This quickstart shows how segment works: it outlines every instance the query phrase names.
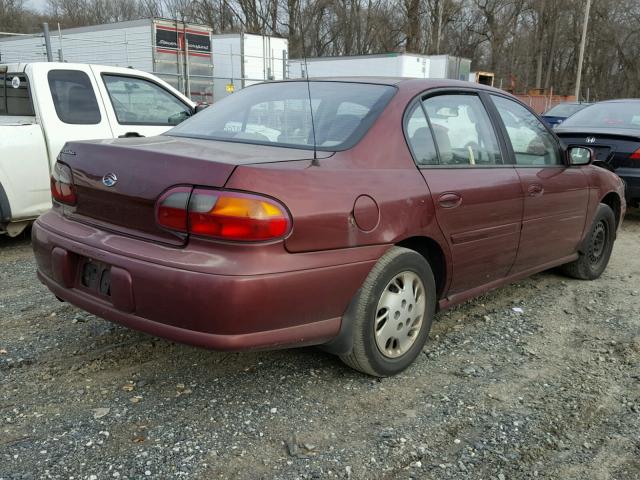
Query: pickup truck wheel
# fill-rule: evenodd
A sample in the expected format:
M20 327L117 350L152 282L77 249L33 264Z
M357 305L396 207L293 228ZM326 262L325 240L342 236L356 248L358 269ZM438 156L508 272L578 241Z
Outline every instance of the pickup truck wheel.
M589 233L583 246L583 250L577 260L563 266L562 269L566 275L579 279L590 280L597 279L604 271L609 261L615 239L616 223L615 216L612 210L608 205L600 204Z
M350 354L340 356L344 363L355 369L370 375L382 377L394 375L407 368L420 353L427 339L435 313L436 295L435 280L429 264L423 256L412 250L393 246L376 264L369 274L354 300L353 318L353 348Z

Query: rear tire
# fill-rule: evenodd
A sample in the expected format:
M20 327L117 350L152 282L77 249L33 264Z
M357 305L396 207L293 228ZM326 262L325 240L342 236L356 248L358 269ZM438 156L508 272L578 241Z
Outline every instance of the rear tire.
M427 339L435 313L436 297L435 280L429 264L423 256L412 250L393 246L375 265L354 299L350 317L344 320L353 321L353 347L351 353L340 357L345 364L361 372L374 376L383 377L395 375L408 367L421 352Z
M591 280L599 278L607 266L609 261L615 239L616 225L615 215L610 207L604 204L600 204L597 211L592 225L583 247L583 252L580 252L578 260L562 266L562 271L567 275L574 278L586 280Z

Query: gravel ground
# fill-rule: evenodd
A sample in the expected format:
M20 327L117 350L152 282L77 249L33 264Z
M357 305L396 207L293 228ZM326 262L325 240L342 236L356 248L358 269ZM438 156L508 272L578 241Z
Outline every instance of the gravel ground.
M640 479L640 212L628 214L609 267L601 279L593 282L574 281L548 271L474 300L438 316L424 353L410 369L395 378L377 380L352 372L333 357L312 348L270 352L235 354L212 352L168 342L114 325L56 300L36 279L28 237L0 240L0 480L53 478L78 479L172 478L301 479L347 478L362 479L426 478L523 479Z

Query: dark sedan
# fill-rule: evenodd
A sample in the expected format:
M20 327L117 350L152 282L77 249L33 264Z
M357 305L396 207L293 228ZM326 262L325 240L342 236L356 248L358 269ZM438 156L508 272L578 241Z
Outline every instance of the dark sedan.
M496 89L447 80L337 79L330 80L277 82L251 86L223 100L161 136L67 143L55 166L51 184L55 207L36 221L32 236L39 277L56 296L104 318L169 339L217 349L236 350L320 344L356 369L376 376L392 375L406 368L422 351L437 309L444 309L512 281L559 265L572 277L594 280L605 270L625 207L622 181L611 172L591 165L591 150L580 147L566 149L534 113L510 95Z
M557 127L559 125L569 117L590 105L589 103L582 103L564 102L554 106L543 114L542 118L547 124L553 128Z
M626 196L629 203L635 206L640 206L640 99L625 99L600 102L592 105L577 113L565 121L554 132L568 145L583 145L591 148L595 153L596 162L618 174L626 182Z

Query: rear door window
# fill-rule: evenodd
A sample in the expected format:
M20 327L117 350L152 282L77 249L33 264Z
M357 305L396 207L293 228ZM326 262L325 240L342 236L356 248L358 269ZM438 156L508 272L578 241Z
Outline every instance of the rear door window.
M35 116L34 112L33 105L31 100L27 76L23 73L0 73L0 115L7 116Z
M460 94L444 94L427 98L423 103L432 127L440 158L440 165L466 165L470 166L491 165L501 165L503 162L497 138L490 119L478 95Z
M177 125L191 116L191 108L162 87L151 81L142 78L108 74L104 74L103 79L112 102L118 123L125 125L147 125L168 126Z
M412 106L413 110L409 116L406 123L405 132L415 160L418 166L427 165L434 165L438 164L438 160L435 145L431 131L423 110L419 102Z
M58 117L63 123L78 125L94 125L101 123L101 116L94 89L91 83L89 76L84 72L76 70L51 70L48 74L48 81L54 105Z

